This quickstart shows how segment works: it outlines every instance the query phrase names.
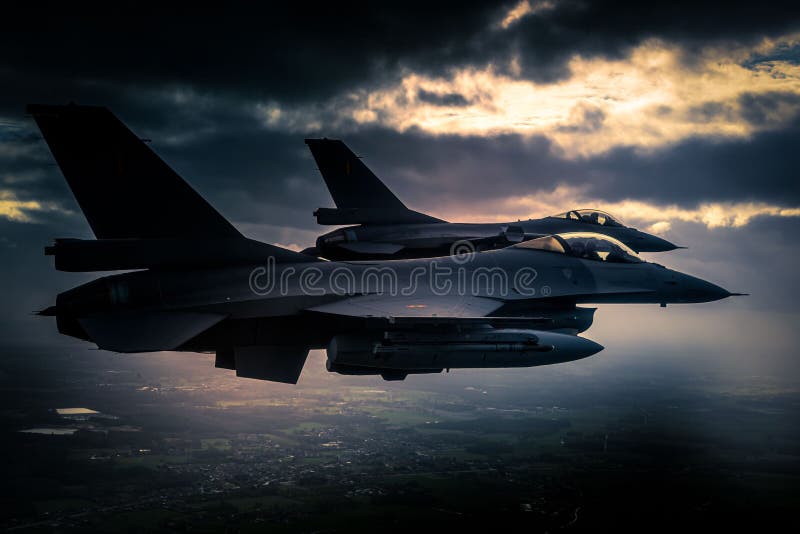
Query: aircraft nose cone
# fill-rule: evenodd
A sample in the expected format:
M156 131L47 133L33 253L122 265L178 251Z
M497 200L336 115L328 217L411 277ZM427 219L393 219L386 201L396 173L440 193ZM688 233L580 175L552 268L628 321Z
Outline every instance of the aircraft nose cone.
M719 286L705 280L687 275L681 275L674 287L674 294L677 302L699 303L716 301L728 297L733 294Z
M692 290L706 301L713 301L725 298L731 295L731 293L725 289L717 285L703 280L700 280L698 284Z
M634 247L637 252L663 252L675 250L679 247L671 242L659 237L641 232L638 232Z

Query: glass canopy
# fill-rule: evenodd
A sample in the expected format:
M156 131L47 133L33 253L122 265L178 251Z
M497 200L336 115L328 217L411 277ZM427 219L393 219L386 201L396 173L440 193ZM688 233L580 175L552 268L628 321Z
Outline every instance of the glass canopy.
M570 220L608 227L621 227L625 225L613 216L603 211L592 209L581 209L579 210L573 210L552 216L552 217Z
M613 263L641 263L642 261L634 251L621 242L609 236L586 232L588 233L567 233L548 236L530 240L514 245L515 248L520 248L552 252L569 255L577 258L595 261L603 261Z

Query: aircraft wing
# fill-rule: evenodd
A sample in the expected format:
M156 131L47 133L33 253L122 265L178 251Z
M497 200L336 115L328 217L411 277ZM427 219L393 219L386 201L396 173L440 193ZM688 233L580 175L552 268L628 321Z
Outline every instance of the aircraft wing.
M579 328L560 328L553 317L491 317L504 303L492 299L469 296L404 296L364 295L349 298L309 309L310 313L326 314L325 317L349 321L352 327L343 329L343 333L332 338L328 347L328 370L345 374L380 374L385 380L401 380L411 373L437 372L446 368L525 367L570 361L590 356L603 348L598 344L577 335Z
M503 302L488 298L469 296L439 296L435 295L423 296L391 296L374 294L357 296L311 308L307 311L357 318L381 318L391 320L413 318L450 318L454 319L473 318L484 318L502 306Z
M360 321L367 328L412 329L420 327L435 328L468 328L488 325L497 328L531 328L558 329L577 332L585 330L591 323L595 309L568 307L561 309L547 308L536 314L521 316L494 315L505 303L489 298L471 296L435 296L392 296L372 294L352 297L307 309L306 313L316 313L347 320Z

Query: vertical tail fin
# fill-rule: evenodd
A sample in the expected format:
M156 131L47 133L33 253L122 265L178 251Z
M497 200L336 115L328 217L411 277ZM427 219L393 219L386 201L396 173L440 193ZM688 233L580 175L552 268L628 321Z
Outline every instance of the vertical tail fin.
M306 139L305 142L309 147L337 207L341 209L346 208L363 208L367 207L391 209L408 209L362 161L340 140L322 139Z
M28 105L27 110L34 118L39 127L97 239L130 238L243 237L236 229L105 107L66 105Z
M319 224L391 224L443 222L436 218L408 209L370 169L341 141L323 138L325 139L306 139L305 142L309 147L336 205L338 209L320 208L315 213Z

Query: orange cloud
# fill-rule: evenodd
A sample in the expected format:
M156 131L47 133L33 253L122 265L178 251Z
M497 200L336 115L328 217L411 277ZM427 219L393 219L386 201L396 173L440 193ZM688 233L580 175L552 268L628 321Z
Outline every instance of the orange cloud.
M35 221L30 212L59 211L64 211L56 205L52 203L42 202L34 200L24 201L17 199L11 191L5 190L0 190L0 216L10 221L28 223Z
M745 138L761 131L779 128L800 114L800 66L784 60L765 61L752 65L746 62L755 54L766 54L780 47L800 44L800 34L764 41L753 47L704 49L691 63L684 61L686 51L677 45L651 40L634 47L626 58L616 59L573 57L569 63L570 77L553 83L539 83L509 75L498 65L462 67L437 77L406 70L396 82L382 87L356 90L311 107L281 107L274 103L261 105L258 110L266 126L301 131L317 130L322 123L342 131L377 124L403 132L413 128L432 135L487 136L510 133L548 138L563 158L579 158L601 154L618 147L633 147L641 151L655 150L694 137ZM773 99L759 109L758 120L754 120L747 101L759 98ZM420 94L457 95L457 103L432 102ZM507 64L519 66L519 58L507 58ZM771 98L777 95L787 95L799 98Z
M633 200L624 200L616 202L599 202L588 196L583 188L561 186L551 191L540 192L531 195L510 197L496 202L471 206L468 214L460 210L434 214L452 221L471 222L482 220L499 222L519 219L538 218L572 209L596 207L608 212L630 225L642 225L652 233L663 234L669 231L673 223L679 221L701 224L709 228L746 226L753 219L760 216L785 217L800 217L800 208L781 206L758 202L715 202L703 203L694 208L685 208L672 204L659 204Z
M507 29L524 17L555 8L555 2L548 0L543 0L533 3L528 0L522 0L507 12L505 16L498 26L503 29Z

